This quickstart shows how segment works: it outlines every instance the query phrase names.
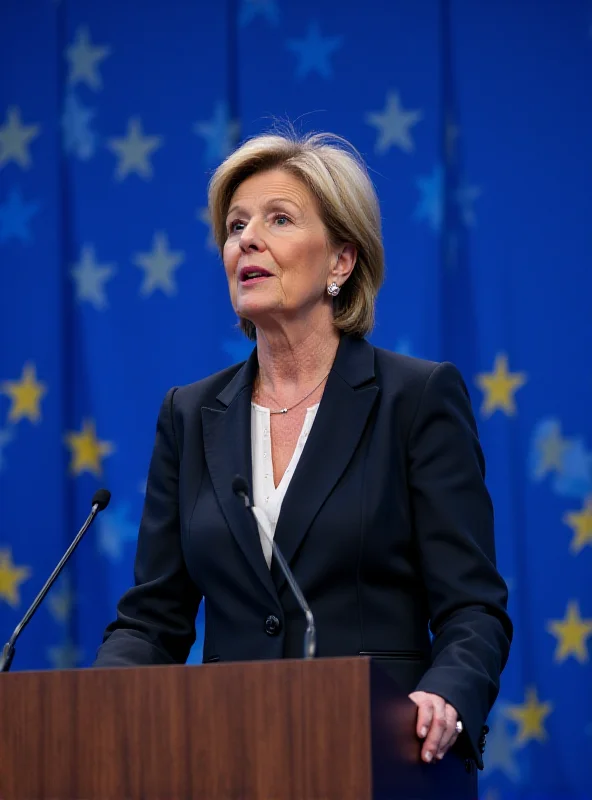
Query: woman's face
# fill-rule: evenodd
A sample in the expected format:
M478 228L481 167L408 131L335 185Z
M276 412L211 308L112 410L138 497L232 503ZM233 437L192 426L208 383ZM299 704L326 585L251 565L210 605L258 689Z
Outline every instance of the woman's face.
M338 250L330 247L325 227L318 213L316 200L305 185L292 175L280 169L275 169L256 174L244 180L237 188L231 200L227 217L227 238L222 254L233 306L237 313L258 325L268 320L303 318L321 304L332 304L325 289L330 281L330 269L335 266Z

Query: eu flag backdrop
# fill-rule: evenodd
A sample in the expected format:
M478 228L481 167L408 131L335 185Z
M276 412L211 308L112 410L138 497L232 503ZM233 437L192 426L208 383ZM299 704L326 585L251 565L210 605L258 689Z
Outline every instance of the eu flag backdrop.
M219 258L208 229L205 188L212 171L237 143L286 119L300 131L327 130L348 138L366 158L380 197L387 259L387 279L378 304L374 344L414 355L457 363L469 385L487 461L487 480L495 505L499 566L509 585L515 641L491 720L480 791L485 798L592 798L592 202L592 5L589 0L370 0L335 3L330 0L165 0L1 0L0 25L0 636L5 641L86 517L94 490L106 485L114 496L18 644L13 670L89 666L120 595L129 585L158 408L168 387L193 381L246 357L252 346L237 331ZM200 613L191 661L200 662L203 621Z

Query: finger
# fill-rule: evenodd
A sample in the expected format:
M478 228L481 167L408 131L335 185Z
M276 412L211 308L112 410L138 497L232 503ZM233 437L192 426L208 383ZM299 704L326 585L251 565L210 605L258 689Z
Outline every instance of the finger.
M456 731L456 724L458 717L457 713L453 706L446 703L445 708L446 728L441 739L439 749L436 755L436 758L441 759L454 743L458 735Z
M434 695L432 699L433 712L432 721L422 751L422 758L428 762L432 761L435 757L440 748L440 743L446 728L445 700Z
M428 698L418 700L418 711L416 729L417 734L419 738L423 739L427 736L432 720L433 714L432 701Z

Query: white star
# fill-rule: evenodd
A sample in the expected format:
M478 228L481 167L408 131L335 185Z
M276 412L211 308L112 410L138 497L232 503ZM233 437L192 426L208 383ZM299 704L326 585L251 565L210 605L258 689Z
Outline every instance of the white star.
M513 738L509 732L506 720L502 713L498 710L496 721L487 737L487 742L484 757L484 776L491 774L497 769L503 772L509 780L516 783L520 782L520 767L515 755L517 749Z
M14 439L14 433L12 428L0 428L0 471L2 471L4 464L3 451L4 447Z
M100 265L96 262L95 251L93 245L84 245L82 248L80 261L72 268L71 273L76 282L76 292L77 300L81 302L85 300L90 302L97 310L105 310L108 306L108 301L105 292L105 283L117 271L113 264Z
M90 42L88 28L84 26L77 29L75 43L66 48L65 54L70 63L70 71L68 77L69 85L75 85L80 82L84 82L92 89L96 91L102 88L102 82L100 74L96 69L102 60L110 55L111 49L106 46L92 46Z
M75 668L79 665L83 658L83 651L72 643L68 641L62 645L48 648L47 654L55 669L70 669Z
M67 152L72 153L82 160L88 160L94 156L98 137L90 124L96 113L94 109L84 106L78 99L74 90L70 90L65 99L61 122L64 136L64 148Z
M40 125L23 126L21 119L19 107L10 107L7 111L7 121L0 129L0 169L12 159L23 168L28 169L31 165L31 159L27 144L39 135Z
M122 180L133 171L145 179L152 179L153 171L148 156L162 145L163 136L143 136L141 120L137 117L129 118L127 136L119 138L111 138L108 142L109 149L120 157L115 176L117 180Z
M160 288L166 295L170 296L176 294L177 290L173 272L185 260L185 253L181 251L169 251L168 239L165 232L156 232L153 239L153 250L148 253L137 253L133 263L147 271L139 293L144 296L150 295L156 288Z
M395 145L401 148L404 152L409 153L414 150L414 144L409 129L424 117L422 110L404 111L401 106L398 92L390 91L387 95L386 105L383 112L368 112L365 117L367 123L377 128L379 133L375 146L375 151L380 154L387 152L391 146Z
M330 57L343 45L343 36L323 37L317 22L310 22L306 37L301 39L289 39L286 46L298 56L299 62L296 68L296 75L300 80L315 71L327 80L333 76L333 68Z
M203 120L195 123L193 127L194 132L205 140L206 146L204 158L207 165L217 165L233 150L237 143L240 131L240 124L238 120L232 118L228 103L219 100L216 105L213 115L210 120Z

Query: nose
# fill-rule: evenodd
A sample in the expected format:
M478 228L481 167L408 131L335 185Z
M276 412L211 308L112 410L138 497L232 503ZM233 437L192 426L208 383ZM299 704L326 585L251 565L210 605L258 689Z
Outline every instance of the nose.
M245 253L251 251L259 252L263 249L264 245L263 241L257 230L257 226L254 219L251 219L245 226L240 235L239 242L240 249Z

